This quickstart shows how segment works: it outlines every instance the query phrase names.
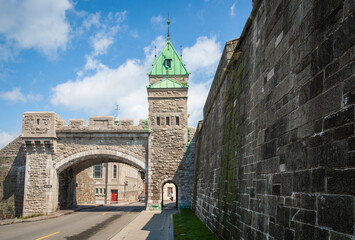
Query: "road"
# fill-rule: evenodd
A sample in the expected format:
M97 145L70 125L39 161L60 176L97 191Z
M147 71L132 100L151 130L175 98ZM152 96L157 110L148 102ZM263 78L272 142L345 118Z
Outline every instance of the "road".
M55 240L59 239L63 240L84 240L89 239L102 240L109 239L121 230L139 214L144 208L144 203L136 203L122 206L100 206L93 208L79 211L68 215L64 215L59 217L50 219L33 222L27 222L8 225L0 226L0 239L7 240Z

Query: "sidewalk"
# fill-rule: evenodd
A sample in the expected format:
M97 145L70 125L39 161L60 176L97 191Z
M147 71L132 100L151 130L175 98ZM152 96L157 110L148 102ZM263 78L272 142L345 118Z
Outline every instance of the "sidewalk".
M163 211L143 211L131 222L125 227L117 234L110 240L173 240L173 227L172 214L177 213L177 210L165 210Z

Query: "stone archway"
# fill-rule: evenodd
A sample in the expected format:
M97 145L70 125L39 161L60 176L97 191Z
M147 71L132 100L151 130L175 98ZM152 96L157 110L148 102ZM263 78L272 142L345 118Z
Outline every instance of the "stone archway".
M138 159L132 156L122 152L118 151L114 151L103 149L94 149L96 150L87 151L74 154L57 162L54 166L56 170L58 178L58 205L60 209L63 209L77 206L76 195L76 182L76 175L85 169L97 164L107 163L112 162L123 163L128 165L134 167L140 171L146 173L146 165L143 159Z

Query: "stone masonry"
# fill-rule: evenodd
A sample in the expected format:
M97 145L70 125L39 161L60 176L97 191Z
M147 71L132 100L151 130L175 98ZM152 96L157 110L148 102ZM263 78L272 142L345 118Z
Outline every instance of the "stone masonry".
M292 0L272 0L268 1L253 1L253 10L239 39L227 43L204 108L204 118L197 129L193 209L203 222L222 239L355 239L355 147L354 126L355 80L354 76L355 40L354 0L310 0L306 1Z
M24 148L26 152L26 166L23 211L24 216L36 213L50 213L55 211L60 207L76 206L76 180L75 176L83 170L95 164L107 162L119 162L129 164L143 171L146 171L147 152L149 131L146 127L146 123L142 120L138 126L133 126L133 120L121 120L119 125L114 125L114 117L90 117L90 125L86 125L85 120L70 120L68 127L65 123L59 116L54 113L48 112L36 112L34 113L24 113L22 139Z
M25 162L25 156L22 145L22 141L20 137L18 137L0 151L0 220L3 219L18 217L22 215L23 201L23 193Z

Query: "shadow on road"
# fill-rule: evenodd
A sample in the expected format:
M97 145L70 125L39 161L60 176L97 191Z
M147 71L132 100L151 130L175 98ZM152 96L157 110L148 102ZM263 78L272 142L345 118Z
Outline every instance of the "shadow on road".
M114 215L104 221L78 234L72 236L66 237L65 238L65 239L70 240L87 239L91 237L108 226L109 225L113 223L113 221L121 217L121 215Z
M84 208L82 209L77 211L80 212L139 212L144 210L146 208L145 207L144 203L135 203L133 204L121 206L119 205L102 205L96 206L86 205L85 207L81 206L79 206Z

